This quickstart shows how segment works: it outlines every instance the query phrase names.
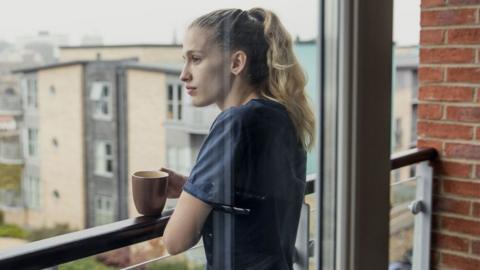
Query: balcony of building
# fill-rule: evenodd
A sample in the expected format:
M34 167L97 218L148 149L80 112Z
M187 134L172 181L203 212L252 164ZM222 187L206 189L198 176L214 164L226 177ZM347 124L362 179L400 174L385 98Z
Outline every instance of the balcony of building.
M1 95L0 96L0 115L8 115L17 116L22 114L22 100L20 96L12 94L6 93Z
M21 146L18 134L18 130L14 132L9 132L9 134L2 137L0 136L0 163L5 164L23 164L23 155Z
M189 102L185 102L179 106L176 113L180 115L175 117L171 116L167 117L167 120L165 124L165 128L170 129L180 130L190 134L207 134L211 125L216 117L220 111L216 106L212 105L207 107L201 108L195 107Z
M54 237L26 244L20 247L0 252L0 269L56 269L59 265L102 253L116 250L161 237L173 210L171 209L163 212L161 216L141 216ZM408 179L404 179L400 182L391 182L391 186L404 186L403 191L393 194L396 202L392 202L390 210L390 238L393 243L400 246L390 246L390 257L411 256L390 263L392 267L401 263L409 264L410 269L428 269L430 263L429 259L432 203L433 168L429 165L437 158L437 152L431 148L406 150L391 157L390 163L392 171L411 166L416 167L416 175ZM311 175L306 178L307 183L305 194L305 208L302 212L297 232L296 251L294 258L294 269L311 269L316 255L315 248L319 243L314 236L314 224L310 221L318 214L311 197L315 192L315 175ZM167 254L163 256L148 258L148 260L123 267L122 269L141 269L166 262L172 261L173 257ZM124 260L129 261L128 257L129 252L117 253L117 256L127 256ZM400 234L408 234L411 239L402 241ZM203 246L196 245L189 253ZM409 197L403 201L397 197Z
M349 270L426 269L480 269L480 186L478 182L480 175L480 134L479 117L480 92L478 76L479 56L479 1L422 1L422 27L419 51L418 76L418 92L406 98L408 109L416 113L409 124L392 119L392 1L377 0L359 1L341 0L319 1L319 22L318 63L316 95L319 138L317 172L306 179L305 206L297 232L296 251L294 255L295 269ZM101 257L110 252L122 269L167 269L169 262L178 260L179 256L171 256L165 252L161 243L161 237L173 210L167 210L160 216L141 216L29 243L14 249L0 251L0 269L18 269L61 268L63 264L91 256ZM199 117L193 107L189 114L187 106L172 102L171 118L180 117L164 124L168 129L181 130L196 134L207 134L209 125L205 123L214 113ZM393 150L411 142L410 137L403 141L403 145L391 145L395 138L408 137L395 129L402 126L415 127L412 136L416 141L417 148L390 155ZM196 245L184 255L201 264L205 262L198 258L198 250L202 251L202 245ZM134 249L143 260L129 258ZM151 246L156 252L150 253L140 244ZM190 266L186 269L197 269L198 265Z

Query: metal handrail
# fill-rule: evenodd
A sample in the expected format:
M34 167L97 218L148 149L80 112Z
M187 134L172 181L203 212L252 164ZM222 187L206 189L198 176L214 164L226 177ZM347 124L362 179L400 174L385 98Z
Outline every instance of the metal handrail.
M54 237L25 244L19 247L8 250L0 253L0 269L34 269L45 268L54 266L86 257L109 251L162 236L164 230L173 210L167 210L160 216L142 216L91 228ZM391 161L391 169L397 169L401 167L414 164L422 161L433 160L437 157L437 153L435 149L431 148L425 149L413 149L392 156ZM306 195L314 192L314 184L315 180L307 180Z
M393 154L391 157L391 170L394 170L403 167L418 163L424 161L432 161L436 159L439 153L433 148L413 148L408 150Z

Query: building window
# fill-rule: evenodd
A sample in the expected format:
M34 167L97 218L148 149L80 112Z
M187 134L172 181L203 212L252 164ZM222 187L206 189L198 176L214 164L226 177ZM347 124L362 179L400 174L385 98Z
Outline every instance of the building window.
M167 87L167 119L169 120L178 121L182 119L183 107L182 109L183 104L182 99L182 87L179 83L178 85L172 84L168 84Z
M29 108L38 108L38 100L37 93L38 95L37 84L37 80L33 78L27 78L22 81L24 92L24 94L26 102L26 107Z
M112 88L110 82L93 82L90 93L90 99L94 101L93 114L95 118L106 119L110 119L112 114Z
M114 206L113 199L111 196L101 195L97 194L96 196L95 194L95 226L106 224L114 222Z
M38 153L38 129L32 128L28 128L27 131L27 153L29 157L37 157Z
M24 176L23 187L23 193L25 205L29 208L39 208L40 206L40 180L38 177L26 175Z
M167 95L167 119L172 120L174 119L174 100L173 96L174 94L173 89L173 85L169 84L168 86Z
M95 173L101 175L111 176L113 173L113 163L112 144L108 142L98 142L96 143L95 158Z
M400 118L396 118L395 121L394 133L395 135L395 148L398 149L401 147L402 147L402 119Z
M182 87L181 85L177 85L177 116L178 120L181 120L182 118Z
M411 129L411 139L410 137L411 143L410 141L411 145L412 146L416 145L417 141L417 127L416 127L418 119L418 106L417 104L413 104L412 107L412 111L411 116L412 114Z

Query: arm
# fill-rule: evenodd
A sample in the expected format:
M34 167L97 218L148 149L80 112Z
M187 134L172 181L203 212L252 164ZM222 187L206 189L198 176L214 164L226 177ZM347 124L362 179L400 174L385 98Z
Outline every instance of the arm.
M182 192L176 206L175 210L168 223L163 236L163 240L169 254L174 255L187 250L195 245L199 240L201 236L201 231L206 220L212 209L209 205L198 199L186 192Z
M164 232L164 242L167 249L170 254L177 254L186 250L195 245L201 237L201 232L207 218L212 210L212 206L214 202L221 202L219 191L223 190L225 173L237 156L239 145L240 130L239 121L232 121L227 117L217 117L215 124L212 127L199 152L195 166L193 167L189 177L181 193L175 209L170 219ZM230 151L224 151L227 143L236 147ZM216 188L212 188L212 183L216 184ZM232 134L232 130L237 131Z

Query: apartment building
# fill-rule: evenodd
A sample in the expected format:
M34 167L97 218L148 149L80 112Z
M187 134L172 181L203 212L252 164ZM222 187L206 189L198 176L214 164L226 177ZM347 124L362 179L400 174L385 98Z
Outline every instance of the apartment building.
M188 174L209 127L219 110L213 106L200 109L192 107L178 78L181 70L179 62L165 65L140 63L137 59L118 60L83 60L64 62L19 70L26 102L24 108L25 119L22 128L24 136L25 156L25 166L23 176L23 191L26 209L18 209L17 213L7 213L6 218L16 223L37 227L66 223L74 230L107 223L137 215L130 191L129 175L135 170L155 169L166 166L183 173Z
M128 165L129 173L139 170L151 169L155 170L163 166L168 167L178 172L188 175L204 139L212 122L220 111L213 105L203 108L196 108L191 105L189 97L186 93L179 79L180 71L179 65L176 69L170 67L166 68L161 66L149 65L138 63L134 63L124 66L127 101L126 111L128 124L127 139ZM130 216L138 215L133 205L131 193L129 196L130 202L129 206Z
M99 59L106 60L111 60L131 58L137 58L140 63L144 63L168 65L172 64L175 65L181 61L181 45L171 44L130 44L126 45L103 45L81 46L61 46L59 53L59 62L64 62L82 60L95 60Z
M405 46L403 47L394 47L394 72L392 78L392 130L391 149L392 153L407 150L416 145L416 131L417 115L418 93L418 73L419 51L417 46ZM414 168L405 167L399 170L392 171L392 181L395 182L405 180L414 175Z
M23 176L23 192L28 214L16 215L17 223L35 226L52 226L57 223L68 223L73 228L90 227L137 215L130 192L129 175L136 170L155 169L165 166L188 175L211 124L220 111L213 105L207 108L193 108L178 79L181 69L181 47L176 45L117 45L104 46L62 47L60 51L61 63L20 70L25 100L24 108L25 120L22 127L24 142L25 170ZM397 84L410 87L415 74L415 53L411 49L399 55ZM315 79L316 65L311 54L315 53L315 42L296 42L295 49L307 77ZM411 112L394 113L400 117L402 136L395 137L395 141L409 137L410 129L404 129L411 124ZM410 104L413 97L412 91L399 89L395 92ZM309 79L307 90L313 99L316 82ZM309 153L308 172L314 172L315 157ZM400 76L404 70L410 75Z

